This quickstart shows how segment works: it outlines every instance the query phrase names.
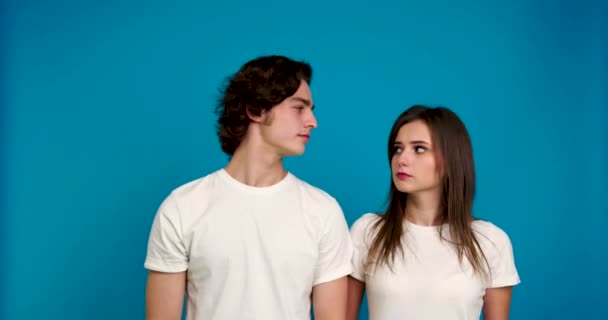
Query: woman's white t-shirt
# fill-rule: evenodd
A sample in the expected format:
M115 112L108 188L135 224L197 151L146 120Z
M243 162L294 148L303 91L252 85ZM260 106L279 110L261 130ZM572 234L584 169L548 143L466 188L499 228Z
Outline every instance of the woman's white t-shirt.
M371 228L380 216L376 214L365 214L353 224L350 231L354 246L353 269L351 276L365 283L367 294L370 320L395 319L406 319L477 320L480 316L486 288L492 288L517 285L520 281L514 262L512 247L508 235L494 224L479 220L473 222L472 227L490 266L490 278L487 282L473 272L473 268L466 258L460 263L455 249L449 242L440 238L439 231L440 226L421 226L405 221L404 226L403 244L404 255L397 254L391 271L385 264L371 271L366 271L365 265L370 245L374 235ZM449 233L447 225L443 225L443 238Z

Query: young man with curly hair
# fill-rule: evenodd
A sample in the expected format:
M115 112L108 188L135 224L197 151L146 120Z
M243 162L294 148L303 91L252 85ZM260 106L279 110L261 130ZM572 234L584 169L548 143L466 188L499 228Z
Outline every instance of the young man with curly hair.
M302 155L317 123L310 87L312 72L310 65L281 56L263 56L246 63L229 80L216 110L219 116L217 130L223 151L231 157L226 167L175 189L162 203L155 217L149 239L145 266L149 271L146 293L146 319L181 319L184 293L187 297L186 320L243 319L310 319L312 305L316 320L344 319L346 315L347 275L351 273L352 246L343 212L335 199L323 191L297 178L283 167L283 157Z

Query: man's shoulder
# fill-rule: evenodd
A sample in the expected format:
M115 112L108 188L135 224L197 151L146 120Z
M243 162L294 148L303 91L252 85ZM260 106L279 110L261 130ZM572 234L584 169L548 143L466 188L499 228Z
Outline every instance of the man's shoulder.
M337 199L326 191L308 182L303 180L292 174L294 180L299 192L305 197L312 201L322 204L322 203L329 204L337 204Z
M219 180L220 170L216 170L216 171L209 173L206 175L193 180L187 182L173 189L170 193L169 197L177 201L189 199L194 198L199 198L204 195L209 194L215 189L217 185Z

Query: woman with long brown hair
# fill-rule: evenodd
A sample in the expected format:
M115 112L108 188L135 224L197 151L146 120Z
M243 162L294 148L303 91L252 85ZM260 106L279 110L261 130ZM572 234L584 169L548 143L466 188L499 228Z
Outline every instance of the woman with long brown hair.
M434 319L449 320L479 319L482 309L485 320L508 319L513 286L520 282L514 262L512 247L508 235L494 224L473 218L472 211L475 188L475 175L472 146L466 127L455 113L444 107L413 106L401 114L394 123L388 139L388 156L391 169L391 182L388 209L382 214L365 214L352 225L351 234L355 248L353 259L353 272L349 278L348 320L356 320L363 294L367 290L370 320L391 319Z

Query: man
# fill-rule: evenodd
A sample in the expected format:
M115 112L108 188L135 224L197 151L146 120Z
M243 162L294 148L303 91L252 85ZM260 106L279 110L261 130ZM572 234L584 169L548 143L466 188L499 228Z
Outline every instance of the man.
M187 297L187 320L238 319L310 319L311 302L316 320L344 319L346 315L347 275L351 273L352 244L341 208L333 197L299 179L283 168L283 157L303 155L313 129L317 127L310 87L312 69L308 64L280 56L263 56L248 62L229 80L218 105L218 134L223 151L231 157L226 167L175 189L164 201L157 212L150 235L145 266L149 271L146 293L146 319L181 319L184 293Z

